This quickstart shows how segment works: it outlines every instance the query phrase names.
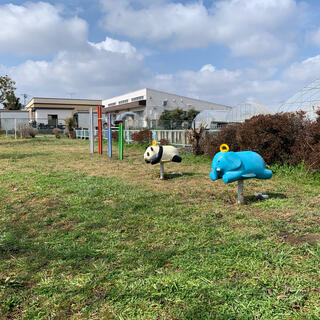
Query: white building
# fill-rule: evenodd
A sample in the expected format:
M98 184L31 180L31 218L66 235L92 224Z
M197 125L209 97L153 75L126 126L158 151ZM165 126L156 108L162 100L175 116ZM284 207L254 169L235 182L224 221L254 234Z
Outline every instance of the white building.
M171 110L179 108L185 111L192 109L199 111L206 110L227 110L232 109L228 106L186 97L174 94L172 94L156 90L146 88L119 96L104 100L102 102L106 109L106 111L111 113L114 121L121 114L127 112L133 112L142 120L158 120L164 110Z

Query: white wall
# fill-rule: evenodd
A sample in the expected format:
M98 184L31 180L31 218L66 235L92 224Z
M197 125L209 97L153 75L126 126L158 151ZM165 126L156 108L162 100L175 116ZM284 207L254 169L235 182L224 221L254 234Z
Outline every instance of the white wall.
M89 129L89 111L88 113L84 112L78 112L78 127L80 128L84 128ZM94 127L97 127L98 125L97 117L97 113L93 113L94 123ZM103 118L106 116L102 115Z
M168 93L156 90L150 89L145 88L140 90L129 93L109 99L103 100L103 105L107 108L105 109L108 113L108 104L112 103L116 103L116 105L119 105L119 101L124 100L128 100L127 104L128 103L132 102L131 99L139 96L143 96L146 101L146 106L145 111L143 115L145 119L154 120L158 119L164 110L172 110L177 108L181 108L185 111L192 109L199 111L206 110L227 110L231 109L231 107L223 105L182 96ZM124 110L118 112L121 113L127 111L124 107ZM162 105L165 100L166 102L166 106ZM135 112L134 110L130 109L130 111Z
M37 121L37 123L42 123L46 125L48 124L48 115L57 115L58 117L58 124L61 125L65 125L65 119L73 116L72 112L73 110L50 109L49 109L37 109L35 112L35 121Z
M19 111L1 110L0 113L0 126L1 130L14 130L16 124L18 127L20 123L27 124L29 123L29 112L25 111Z
M126 94L111 98L112 99L107 99L102 101L103 105L106 107L106 111L108 107L108 104L112 103L116 103L116 105L119 105L119 101L128 100L128 103L132 103L131 99L134 98L138 97L143 96L143 99L140 100L144 100L146 99L146 95L147 89L142 89L133 92L127 93Z
M192 109L199 111L206 110L228 110L232 108L230 107L210 102L199 100L178 95L172 94L150 89L147 89L146 115L147 118L152 119L158 119L164 110L172 110L178 108L180 108L185 111ZM166 101L166 105L164 107L164 101Z

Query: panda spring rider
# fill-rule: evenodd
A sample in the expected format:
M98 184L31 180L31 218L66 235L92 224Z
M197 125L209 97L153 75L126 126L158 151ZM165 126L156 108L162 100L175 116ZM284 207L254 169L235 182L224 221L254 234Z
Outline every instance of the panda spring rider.
M159 163L160 163L160 179L164 179L164 163L167 162L181 162L182 160L180 156L179 157L179 153L178 149L172 146L166 146L152 145L154 146L149 146L146 150L144 154L144 159L146 163L150 163L153 165Z

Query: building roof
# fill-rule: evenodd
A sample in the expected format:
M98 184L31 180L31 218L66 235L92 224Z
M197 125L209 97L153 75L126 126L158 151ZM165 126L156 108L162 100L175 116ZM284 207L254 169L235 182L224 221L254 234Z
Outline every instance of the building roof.
M44 104L44 105L48 104L53 105L79 105L77 106L84 105L88 105L97 106L102 105L102 100L84 99L78 99L58 98L49 98L33 97L28 103L25 108L26 109L34 108L35 104L39 105L40 104Z
M116 100L127 99L131 97L133 97L137 95L142 95L147 97L144 98L148 98L148 96L154 92L159 93L166 95L178 97L194 101L200 103L209 103L225 109L231 109L231 107L217 103L209 101L202 100L190 97L188 97L173 93L147 88L143 88L143 89L125 93L121 95L113 97L106 99L103 100L103 102L108 110L109 110L108 104L115 101ZM114 107L113 105L112 108Z
M210 101L208 101L191 97L184 96L179 94L170 93L163 91L147 88L145 89L148 91L162 93L168 95L179 96L179 97L191 100L198 102L214 104L215 105L225 107L227 109L231 109L232 107L218 103Z
M12 110L0 109L0 112L10 113L11 111L11 113L16 112L29 112L26 110Z

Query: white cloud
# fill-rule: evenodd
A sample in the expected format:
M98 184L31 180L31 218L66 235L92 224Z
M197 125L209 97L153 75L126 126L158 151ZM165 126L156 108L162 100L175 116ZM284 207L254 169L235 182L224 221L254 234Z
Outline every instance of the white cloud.
M45 96L66 97L71 92L79 98L107 98L127 92L147 87L228 105L235 105L241 102L253 101L276 110L280 103L288 98L305 85L319 76L320 64L320 55L293 64L280 74L279 80L274 78L275 69L266 70L264 76L259 77L259 74L264 73L265 69L240 69L232 70L218 68L208 63L196 71L188 70L181 70L180 72L154 75L145 68L144 61L137 56L107 51L88 45L87 50L80 52L60 52L52 61L34 61L30 60L16 67L10 68L0 67L1 72L9 74L16 81L20 93L26 92L35 96Z
M211 64L207 64L203 66L200 70L200 72L213 72L217 69Z
M217 68L210 64L205 65L198 71L185 70L172 74L160 74L149 80L156 89L179 93L184 95L228 105L235 105L241 102L252 101L259 103L276 111L281 104L303 87L319 77L320 63L320 55L298 62L293 63L280 74L278 79L275 78L275 68L267 69L263 68L230 70ZM145 85L150 86L149 82Z
M140 88L139 84L145 75L145 68L142 61L138 56L121 54L99 49L88 44L87 49L80 52L72 51L60 51L51 61L39 60L40 61L29 60L20 65L5 70L17 83L20 92L27 92L33 96L66 97L71 92L76 96L80 98L105 98L109 96L130 90L136 85L136 89Z
M79 50L87 43L87 31L88 27L85 21L77 17L69 18L63 18L61 9L48 3L42 2L33 3L29 2L21 6L10 4L0 5L0 19L1 23L0 34L0 52L5 53L11 53L17 56L29 55L42 56L48 54L53 54L60 50Z
M273 104L274 97L282 96L288 88L286 84L278 80L272 80L268 79L262 80L256 80L256 77L250 77L251 70L235 70L219 69L211 65L205 65L198 71L185 70L175 73L177 74L158 75L152 80L154 88L171 92L175 92L192 97L228 105L235 105L241 102L252 100L259 103L267 105Z
M298 29L298 20L304 9L293 0L223 0L215 2L211 8L207 8L202 2L189 2L185 4L170 1L150 2L140 1L137 7L137 1L122 0L115 3L108 0L100 0L105 11L106 15L102 23L108 31L136 39L142 39L153 43L170 46L172 48L199 47L214 43L228 46L234 56L246 56L259 59L264 59L265 63L276 64L285 61L291 57L295 50L296 34L293 29Z
M142 40L157 41L177 47L200 46L210 43L227 45L235 56L247 56L259 62L257 67L236 69L219 68L210 63L204 65L198 70L183 69L175 73L168 72L155 75L146 68L144 57L131 43L107 37L102 42L88 42L86 22L78 18L64 18L61 9L46 3L29 3L22 6L6 5L0 7L0 19L5 19L4 28L0 30L0 52L11 52L25 54L39 54L52 53L51 57L31 59L15 67L0 66L1 73L8 73L16 82L20 93L25 92L34 96L55 96L66 97L71 92L79 98L106 98L144 87L148 87L181 94L224 104L233 105L243 101L252 100L267 106L276 105L319 75L320 65L320 56L315 56L300 62L293 63L283 72L272 66L289 59L295 49L289 29L291 19L297 15L298 5L292 0L229 0L217 1L213 7L208 9L200 2L189 2L185 4L164 0L149 1L145 0L130 1L126 0L111 1L103 0L104 6L107 13L105 23L108 30Z
M307 83L320 77L320 55L316 55L318 56L311 57L300 62L296 62L294 63L284 71L283 76L285 81L289 81L294 82L301 84L307 84Z
M0 53L10 52L16 55L29 56L30 59L14 67L9 68L4 66L0 66L0 71L4 74L8 73L17 83L18 92L26 92L33 96L56 96L64 97L71 93L78 97L104 98L122 91L132 90L132 83L135 83L138 90L140 81L146 72L143 63L143 55L137 52L136 48L126 41L121 41L107 37L102 42L88 42L88 27L85 21L76 17L70 18L64 18L64 12L61 8L42 2L35 3L29 2L21 6L9 4L0 6Z
M132 56L137 55L137 51L136 48L126 41L121 41L107 37L104 41L97 43L89 42L89 44L98 49L107 51L112 52L124 54L128 56Z

